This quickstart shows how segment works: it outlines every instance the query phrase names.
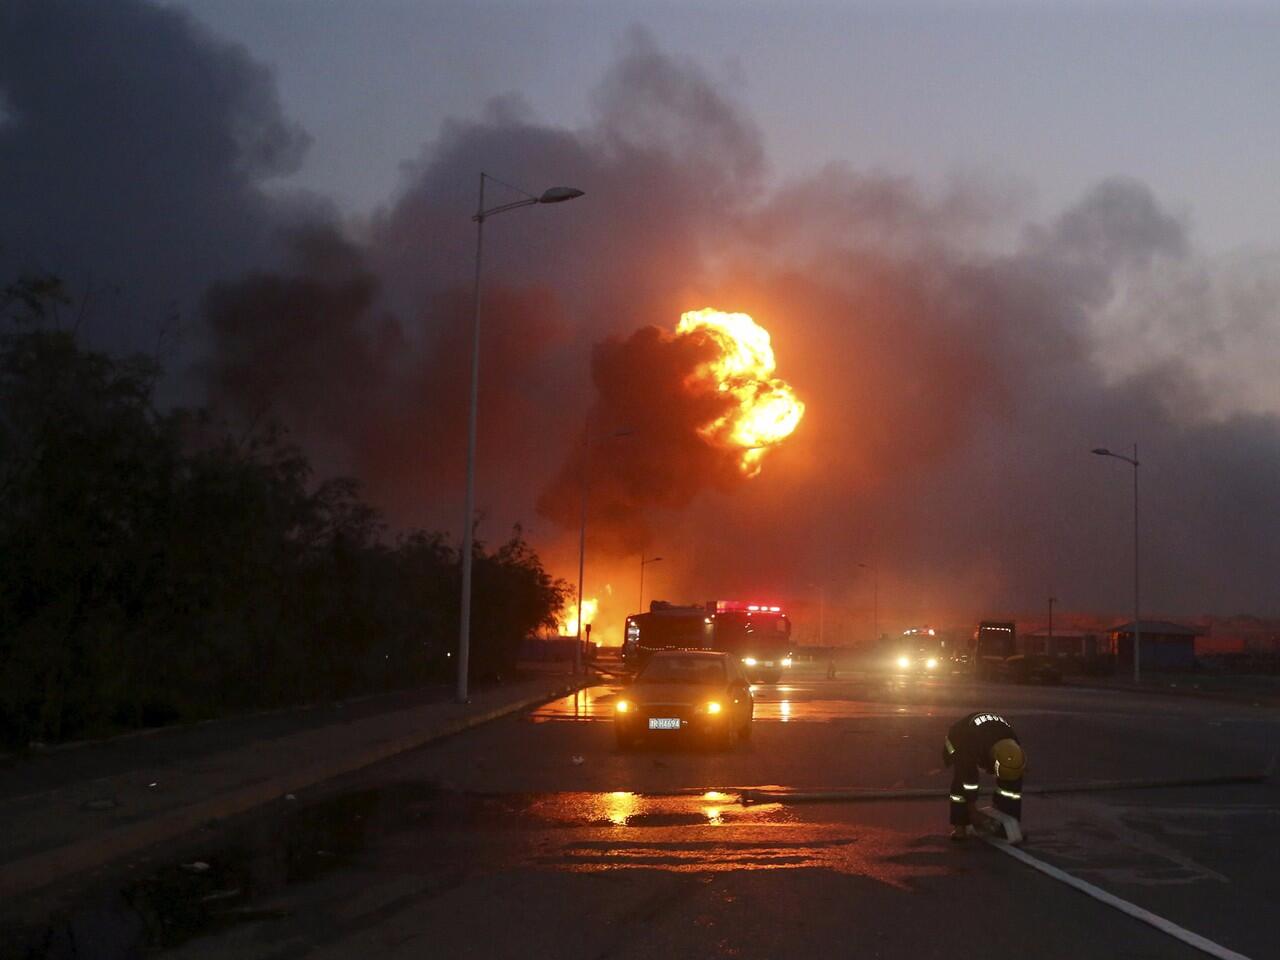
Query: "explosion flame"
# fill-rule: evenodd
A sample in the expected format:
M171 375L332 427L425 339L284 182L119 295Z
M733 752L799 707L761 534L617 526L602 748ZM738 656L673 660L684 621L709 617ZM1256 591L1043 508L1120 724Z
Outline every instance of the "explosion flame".
M699 332L709 336L721 348L720 356L700 366L690 378L698 386L708 385L735 398L736 406L717 419L699 429L700 436L716 446L741 449L740 470L749 477L759 474L764 453L790 435L803 417L805 406L786 381L774 377L776 362L769 333L745 313L727 313L711 308L683 313L676 330L679 336Z
M561 636L576 636L578 631L578 606L575 602L567 606L559 622L559 632ZM598 611L599 603L597 598L584 598L582 605L584 613L584 627L594 622Z

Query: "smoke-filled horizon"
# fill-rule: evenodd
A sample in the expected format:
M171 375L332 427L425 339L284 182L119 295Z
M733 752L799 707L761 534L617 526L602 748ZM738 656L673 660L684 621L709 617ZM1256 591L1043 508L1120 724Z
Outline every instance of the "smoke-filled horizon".
M478 493L480 537L494 541L519 522L561 577L576 573L578 471L588 412L601 436L626 427L630 435L592 447L587 591L612 621L634 608L640 550L662 555L646 595L684 601L718 596L826 599L834 606L866 606L869 565L878 568L885 608L935 619L990 610L1037 610L1050 589L1067 609L1123 611L1131 600L1132 474L1122 462L1090 456L1090 448L1140 445L1145 611L1162 615L1280 613L1274 582L1280 566L1280 399L1273 384L1277 271L1265 254L1214 262L1199 255L1186 222L1136 178L1108 178L1051 219L1027 223L1016 198L992 184L956 182L935 190L841 157L809 177L774 184L762 138L750 115L696 63L667 55L640 29L623 37L593 96L593 121L578 130L544 125L517 94L493 101L482 116L449 121L406 166L401 190L359 224L338 223L322 198L283 198L268 183L301 161L307 137L281 113L269 71L178 12L134 1L110 5L18 2L0 41L0 207L7 210L0 264L136 284L157 300L199 303L182 356L187 386L198 385L219 411L244 424L281 420L324 470L354 474L392 524L460 528L476 193L480 170L535 191L564 183L586 191L579 201L496 216L486 225ZM707 356L697 343L672 347L680 314L705 307L749 314L770 333L778 371L806 407L802 421L748 476L702 433L716 398L689 394L687 377ZM42 85L41 74L73 69L50 52L64 35L88 30L111 38L85 79ZM106 312L100 342L135 345L150 319Z

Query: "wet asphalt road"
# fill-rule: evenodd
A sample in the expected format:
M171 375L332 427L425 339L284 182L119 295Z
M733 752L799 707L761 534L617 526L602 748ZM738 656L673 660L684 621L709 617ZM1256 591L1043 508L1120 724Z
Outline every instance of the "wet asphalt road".
M169 911L166 954L184 958L387 957L903 957L1194 957L1199 953L977 842L957 846L946 839L946 800L741 806L734 791L754 785L800 789L946 787L939 746L948 723L975 708L997 710L1011 719L1029 749L1029 783L1230 775L1262 770L1280 747L1280 712L1205 700L1127 695L1081 689L990 686L947 680L902 683L864 676L832 681L802 674L786 684L758 688L753 739L722 752L667 741L619 753L608 720L616 688L605 686L425 747L300 797L295 812L264 814L203 854L213 869L197 880L176 873L150 890L153 913ZM1275 919L1280 893L1272 861L1280 843L1280 789L1269 783L1027 798L1028 852L1255 960L1278 955Z

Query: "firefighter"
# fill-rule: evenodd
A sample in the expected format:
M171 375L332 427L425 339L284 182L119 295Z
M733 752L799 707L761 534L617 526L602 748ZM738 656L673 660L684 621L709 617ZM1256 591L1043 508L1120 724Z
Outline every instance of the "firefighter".
M949 800L952 840L963 840L968 834L972 807L979 792L979 769L996 774L997 782L993 800L996 809L1019 820L1021 816L1021 797L1025 756L1016 733L1006 719L992 712L974 712L950 726L943 748L944 765L954 768Z

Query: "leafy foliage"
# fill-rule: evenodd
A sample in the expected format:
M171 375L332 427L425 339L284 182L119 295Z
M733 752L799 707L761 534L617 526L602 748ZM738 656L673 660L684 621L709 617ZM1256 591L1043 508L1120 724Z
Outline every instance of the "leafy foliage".
M388 544L383 526L350 479L314 481L307 460L275 429L237 443L199 411L158 411L152 401L160 368L145 358L117 359L81 348L74 335L49 322L65 299L58 283L45 278L16 285L0 296L9 323L0 347L0 739L17 746L117 729L386 689L448 677L457 630L458 555L442 535L413 531ZM483 678L510 672L521 639L552 619L564 600L564 585L549 577L517 528L509 541L490 552L476 545L472 675Z

